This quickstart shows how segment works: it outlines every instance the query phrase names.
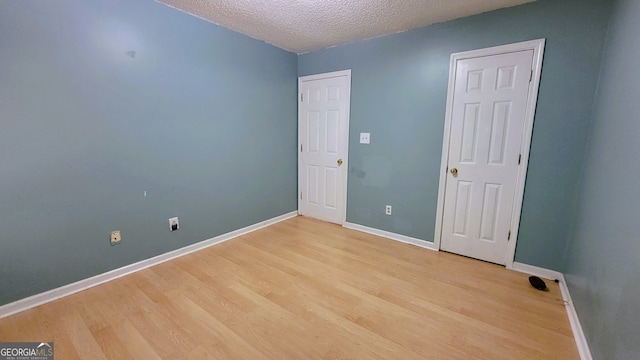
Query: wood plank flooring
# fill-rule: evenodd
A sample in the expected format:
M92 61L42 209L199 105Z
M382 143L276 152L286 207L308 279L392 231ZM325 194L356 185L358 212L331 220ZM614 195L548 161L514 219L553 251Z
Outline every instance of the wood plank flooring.
M224 243L136 273L39 307L0 320L0 341L55 341L56 359L547 359L579 359L559 288L548 280L549 292L536 291L528 283L527 275L507 270L503 267L446 253L427 250L303 217L297 217Z

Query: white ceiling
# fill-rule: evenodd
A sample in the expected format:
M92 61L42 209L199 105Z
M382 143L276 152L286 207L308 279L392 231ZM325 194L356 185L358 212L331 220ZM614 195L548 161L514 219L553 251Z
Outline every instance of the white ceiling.
M453 19L534 1L536 0L157 0L170 6L276 46L298 54L354 41L407 30Z

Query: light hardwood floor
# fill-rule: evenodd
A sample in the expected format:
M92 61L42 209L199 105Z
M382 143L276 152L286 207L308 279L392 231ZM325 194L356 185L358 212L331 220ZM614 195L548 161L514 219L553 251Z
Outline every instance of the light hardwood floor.
M507 270L503 267L442 252L431 251L301 217L297 217L224 243L136 273L45 305L0 320L0 341L55 341L56 359L352 359L573 359L579 358L558 285L547 280L550 291L540 292L529 285L527 275Z

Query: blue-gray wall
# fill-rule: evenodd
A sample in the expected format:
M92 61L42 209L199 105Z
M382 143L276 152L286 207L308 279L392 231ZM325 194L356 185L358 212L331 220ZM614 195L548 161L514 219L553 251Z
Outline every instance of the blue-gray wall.
M296 100L297 56L149 0L0 0L0 305L194 243L295 210L297 206L297 119ZM124 242L112 248L108 241L111 230L121 230ZM180 216L181 230L169 233L168 217Z
M637 68L640 63L640 0L621 0L615 2L596 99L593 122L585 160L578 215L568 255L566 277L575 307L588 340L594 359L640 359L640 221L640 192L634 182L640 178L638 159L640 152L640 73Z
M541 0L530 4L504 9L401 33L299 55L298 72L299 76L352 68L352 93L351 106L347 221L433 242L450 57L451 53L540 38L547 40L532 143L516 256L516 261L562 271L570 227L575 211L576 184L579 178L602 53L610 5L606 0ZM371 145L359 145L358 138L359 132L371 132ZM384 216L384 204L393 204L394 216Z

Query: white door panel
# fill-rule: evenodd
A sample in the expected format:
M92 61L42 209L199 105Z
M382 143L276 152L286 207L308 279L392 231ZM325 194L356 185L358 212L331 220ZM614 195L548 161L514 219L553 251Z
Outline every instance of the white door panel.
M299 213L303 215L341 224L345 221L346 207L346 178L348 143L348 129L350 93L350 72L340 72L307 77L302 77L299 81L300 92L299 107L299 139L300 145L299 170Z
M458 60L456 64L449 139L448 170L445 186L441 244L443 250L504 265L510 229L522 142L533 57L533 49L511 53ZM450 171L457 170L457 175Z

